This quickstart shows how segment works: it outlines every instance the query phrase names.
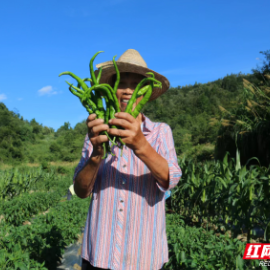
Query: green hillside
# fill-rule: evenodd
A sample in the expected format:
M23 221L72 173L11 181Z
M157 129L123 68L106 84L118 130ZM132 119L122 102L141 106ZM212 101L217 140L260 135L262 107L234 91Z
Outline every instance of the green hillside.
M168 123L172 128L174 137L176 150L178 155L192 151L193 148L197 149L198 145L205 145L209 153L213 153L213 149L217 135L218 127L209 125L210 119L217 116L219 112L218 106L221 105L227 108L233 108L237 105L235 97L239 95L243 89L242 78L251 76L237 75L231 75L213 82L205 84L197 84L175 88L170 88L168 92L146 106L143 112L152 120ZM87 131L86 126L84 122L77 124L73 130L67 122L56 131L51 128L42 125L38 123L34 119L29 122L24 120L20 115L8 110L4 104L0 102L0 147L1 151L0 158L1 162L7 163L16 161L21 162L31 162L54 161L58 160L67 161L72 161L79 158L84 138Z
M33 162L54 161L73 161L79 159L85 135L87 131L85 123L78 123L73 130L68 122L55 131L51 128L42 125L38 123L34 119L29 122L23 119L23 117L7 109L4 103L0 103L0 162L15 165L24 162L35 163Z
M212 82L203 84L199 83L170 89L156 100L149 103L142 111L153 121L166 122L172 128L177 155L187 155L199 160L214 159L215 145L220 146L215 156L222 159L226 151L235 152L235 146L231 148L235 135L244 130L242 126L239 130L239 121L237 126L233 121L228 125L224 122L228 116L224 111L243 116L249 119L250 129L245 129L246 133L252 129L252 123L258 124L258 120L268 123L269 115L265 110L256 110L257 118L240 109L246 107L247 99L247 88L254 86L261 88L265 95L258 100L258 96L248 96L259 106L264 106L268 109L268 104L262 103L267 99L269 82L267 77L269 72L270 51L262 52L266 58L263 67L252 70L252 74L232 74ZM64 123L57 131L37 123L34 118L30 122L25 120L20 115L8 110L4 104L0 102L0 162L10 164L26 162L72 161L80 159L82 146L87 129L84 121L71 128L69 123ZM243 80L248 81L249 86L244 87ZM247 153L247 157L253 153ZM243 121L241 116L238 120Z

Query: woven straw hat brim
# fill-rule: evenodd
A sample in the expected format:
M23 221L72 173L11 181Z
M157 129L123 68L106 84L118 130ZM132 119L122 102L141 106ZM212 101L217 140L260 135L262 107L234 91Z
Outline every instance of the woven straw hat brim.
M116 62L116 63L120 73L123 72L127 72L140 74L146 77L147 77L151 76L146 74L148 72L153 72L155 76L155 78L161 82L162 84L162 89L160 88L153 88L152 94L149 100L149 101L153 101L168 90L170 86L170 84L166 77L148 68L138 65L125 62L117 61ZM111 78L116 72L112 61L108 61L97 65L95 66L98 68L102 67L102 74L100 79L100 83L109 83ZM95 74L97 77L99 70L95 70Z

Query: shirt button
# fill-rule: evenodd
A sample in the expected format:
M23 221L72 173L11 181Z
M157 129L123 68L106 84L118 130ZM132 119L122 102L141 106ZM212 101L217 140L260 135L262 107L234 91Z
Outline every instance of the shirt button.
M124 180L122 183L123 184L125 184Z
M125 201L121 200L119 201L122 203Z
M121 212L124 210L122 209L118 210Z
M124 169L126 166L127 165L123 165Z

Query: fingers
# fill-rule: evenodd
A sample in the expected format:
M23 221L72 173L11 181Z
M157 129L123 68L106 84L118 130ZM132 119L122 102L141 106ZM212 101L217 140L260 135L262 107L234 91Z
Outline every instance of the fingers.
M96 125L91 128L91 131L94 136L98 136L100 132L101 133L103 131L107 131L109 130L109 126L106 124L98 124L100 125Z
M100 145L105 142L109 141L108 137L105 135L101 135L90 139L92 144L95 145Z
M124 112L119 112L115 114L115 116L116 118L110 120L109 123L109 124L113 125L120 126L126 129L132 129L132 125L133 127L136 121L133 116L128 113Z
M125 129L132 129L132 124L126 120L124 119L111 119L110 121L109 119L109 124L111 125L120 126L124 128Z
M100 155L98 156L102 157L104 156L104 152L103 143L107 143L109 139L108 138L106 135L99 135L99 136L91 138L90 139L91 142L93 146L93 151L94 155Z
M118 119L124 119L129 122L132 123L134 123L135 119L131 114L124 112L119 112L115 114L115 117Z
M96 118L96 114L94 113L92 114L90 114L87 119L86 122L92 121Z
M90 114L87 119L86 122L86 123L88 130L88 136L93 146L93 153L102 157L104 156L104 151L103 146L102 144L107 142L110 140L109 139L106 135L100 134L103 131L107 131L109 128L110 127L106 124L104 124L104 120L102 119L97 119L97 115L95 114Z
M123 130L114 128L110 128L108 131L109 134L113 136L126 137L133 135L131 134L133 133L128 130Z
M105 131L107 131L109 128L110 127L106 124L104 124L104 120L102 119L96 119L96 114L90 114L87 119L86 122L88 129L88 133L90 136L88 137L98 136L100 132Z

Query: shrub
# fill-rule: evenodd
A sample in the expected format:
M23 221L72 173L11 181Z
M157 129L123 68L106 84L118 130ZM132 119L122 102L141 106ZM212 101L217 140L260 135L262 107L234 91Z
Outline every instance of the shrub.
M47 161L43 160L45 161L42 161L41 166L43 170L49 170L50 169L50 165Z
M70 171L68 169L62 166L58 166L57 169L57 173L64 174L66 174Z
M215 235L213 231L209 231L202 228L198 228L185 226L182 226L181 220L178 215L167 215L167 232L170 258L169 262L165 265L165 269L199 269L203 270L209 269L213 270L218 269L222 270L229 269L239 269L237 270L246 269L258 269L259 261L255 260L244 260L242 259L245 248L245 243L237 239L230 239L228 235L221 235L219 236Z
M51 144L49 148L50 150L50 152L55 153L59 153L59 152L61 149L61 147L55 142Z

